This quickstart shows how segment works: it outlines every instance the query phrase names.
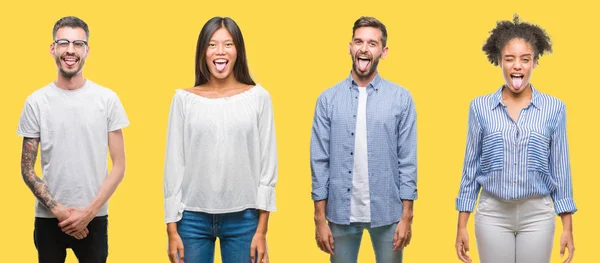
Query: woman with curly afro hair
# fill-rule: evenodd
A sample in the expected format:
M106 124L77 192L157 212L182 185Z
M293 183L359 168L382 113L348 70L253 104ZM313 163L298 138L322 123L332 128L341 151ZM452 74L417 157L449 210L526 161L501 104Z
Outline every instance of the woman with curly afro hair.
M520 21L516 14L513 21L500 21L492 31L483 48L490 63L501 68L505 82L495 93L475 98L470 105L467 143L462 177L456 207L459 212L456 246L458 257L464 262L472 262L467 253L469 249L469 238L466 227L469 216L474 209L478 195L481 189L475 221L475 234L479 257L482 263L550 263L555 227L555 213L562 218L563 230L560 243L560 253L563 257L566 247L569 251L566 262L571 262L574 250L572 227L572 214L577 211L573 198L566 128L565 104L556 98L538 91L530 82L533 70L538 66L539 57L552 51L550 38L542 27Z

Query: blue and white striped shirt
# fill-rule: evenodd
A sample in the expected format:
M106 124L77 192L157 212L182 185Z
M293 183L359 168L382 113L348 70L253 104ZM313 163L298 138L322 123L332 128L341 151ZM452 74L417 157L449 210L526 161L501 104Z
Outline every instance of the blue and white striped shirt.
M557 98L539 92L531 85L532 95L530 104L522 110L516 122L510 117L502 100L502 88L493 94L482 96L474 99L470 105L467 142L462 178L456 205L458 211L473 212L480 188L501 199L518 199L538 195L551 195L556 213L573 212L577 211L573 198L566 128L566 119L565 104Z
M389 225L399 221L402 215L402 200L415 200L417 196L416 112L413 100L409 91L377 75L367 86L366 125L367 132L368 172L370 196L371 227ZM327 199L326 216L329 221L338 224L350 224L350 218L354 159L356 119L359 91L356 83L351 76L321 94L317 102L313 125L311 146L312 199L316 201Z

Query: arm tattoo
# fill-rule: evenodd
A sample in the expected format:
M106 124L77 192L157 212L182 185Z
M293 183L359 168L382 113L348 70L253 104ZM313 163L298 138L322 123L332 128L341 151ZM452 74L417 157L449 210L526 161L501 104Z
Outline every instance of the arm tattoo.
M23 141L22 153L21 162L21 171L23 179L27 185L31 190L38 200L45 206L49 209L54 208L58 204L54 198L51 194L47 186L36 174L34 168L35 163L37 155L40 138L24 138Z

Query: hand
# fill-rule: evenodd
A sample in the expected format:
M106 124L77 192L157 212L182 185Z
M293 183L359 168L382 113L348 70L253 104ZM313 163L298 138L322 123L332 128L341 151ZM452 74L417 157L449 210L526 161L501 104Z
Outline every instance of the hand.
M334 240L329 226L325 220L323 220L315 223L316 227L315 236L316 241L319 248L326 253L331 254L331 255L335 256L334 249Z
M95 214L90 213L90 212L74 208L70 208L66 209L70 212L70 216L66 219L60 222L59 225L62 231L74 237L76 233L79 233L86 229L88 224L93 218Z
M469 250L469 239L467 230L464 228L460 228L457 230L456 245L456 251L459 259L463 262L468 263L473 262L467 254Z
M561 258L564 257L565 252L565 248L567 248L569 252L567 259L562 263L569 263L571 262L574 255L575 248L574 245L574 240L572 231L566 230L564 230L561 236L560 245L560 254Z
M394 246L393 251L394 252L401 250L405 247L408 246L411 240L412 236L411 230L412 226L412 218L410 217L408 218L404 218L400 220L397 226L394 234L393 243Z
M266 237L264 234L260 233L256 233L253 238L251 244L251 261L252 263L256 262L261 263L269 263L267 248Z
M70 217L70 211L65 207L59 204L60 205L56 205L51 211L58 220L60 222L64 221L65 220Z
M169 259L171 263L184 263L184 248L183 243L178 233L174 232L176 233L169 233L168 236L169 245L168 246L168 253Z
M80 232L78 232L73 235L72 236L77 239L80 240L84 238L86 238L89 233L89 230L86 228Z

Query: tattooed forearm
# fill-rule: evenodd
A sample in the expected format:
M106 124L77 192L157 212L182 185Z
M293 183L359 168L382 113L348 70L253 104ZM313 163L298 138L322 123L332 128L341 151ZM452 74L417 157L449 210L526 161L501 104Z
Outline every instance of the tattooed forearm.
M47 186L36 174L34 168L35 163L37 155L39 143L39 138L24 138L23 141L22 153L21 162L21 171L23 179L27 185L40 202L49 209L54 208L57 204L54 198L51 194Z

